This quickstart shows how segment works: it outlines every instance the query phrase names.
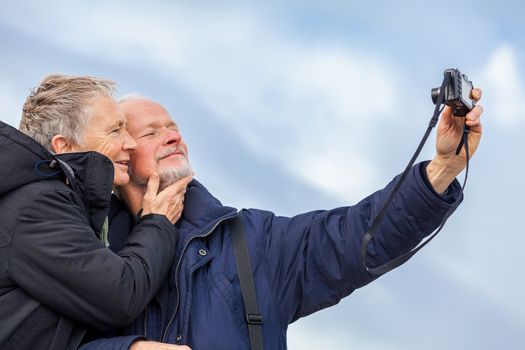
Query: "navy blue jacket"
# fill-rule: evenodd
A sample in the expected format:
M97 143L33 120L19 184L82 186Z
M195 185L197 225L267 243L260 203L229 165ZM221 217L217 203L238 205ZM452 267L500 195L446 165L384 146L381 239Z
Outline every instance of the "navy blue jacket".
M288 325L301 317L338 303L340 299L375 279L363 267L359 257L362 237L394 185L393 180L386 188L371 195L354 206L305 213L292 217L280 217L268 211L253 209L243 209L244 222L250 256L252 261L259 308L264 319L263 330L265 350L286 349L286 333ZM228 220L236 214L236 209L224 206L194 179L187 190L183 217L177 224L181 237L169 279L155 299L138 319L123 332L124 337L101 339L89 344L83 349L125 349L138 334L153 340L177 344L188 344L193 350L210 349L249 349L249 337L230 235ZM391 206L380 229L369 246L368 262L372 266L377 266L411 249L436 228L459 194L459 184L455 181L443 196L438 196L431 188L424 176L424 164L414 166ZM120 204L113 211L110 235L124 236L132 226L132 220L124 206Z

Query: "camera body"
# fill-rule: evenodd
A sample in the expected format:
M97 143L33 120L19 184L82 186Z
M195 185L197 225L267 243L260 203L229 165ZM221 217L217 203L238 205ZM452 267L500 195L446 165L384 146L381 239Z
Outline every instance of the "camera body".
M464 116L474 108L474 102L471 97L471 92L473 88L472 82L468 80L468 77L455 68L451 68L444 71L444 75L450 74L449 83L444 88L444 104L452 107L454 116ZM441 88L433 88L431 92L431 96L434 104L436 104Z

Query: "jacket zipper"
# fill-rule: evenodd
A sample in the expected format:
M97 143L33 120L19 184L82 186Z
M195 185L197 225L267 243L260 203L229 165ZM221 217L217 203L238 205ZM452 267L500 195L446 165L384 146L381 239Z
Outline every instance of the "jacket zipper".
M167 338L167 333L178 311L180 300L180 296L178 282L178 278L180 265L186 249L190 242L197 238L201 238L205 237L209 235L216 229L218 225L227 220L238 214L236 213L233 215L231 215L220 220L207 232L204 234L195 236L190 239L185 245L183 249L180 257L177 264L176 270L175 283L177 295L177 299L176 308L163 334L162 338L162 342L165 342L166 336ZM145 321L145 327L146 325L146 319Z

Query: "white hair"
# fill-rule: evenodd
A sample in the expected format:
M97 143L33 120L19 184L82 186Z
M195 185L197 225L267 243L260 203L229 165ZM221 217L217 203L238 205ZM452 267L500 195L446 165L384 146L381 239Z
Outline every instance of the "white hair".
M85 128L91 116L91 106L94 99L98 96L105 96L112 97L115 90L115 83L109 80L85 76L70 76L59 74L47 76L28 96L23 106L22 117L19 126L19 130L30 136L50 151L53 152L51 143L53 136L62 134L75 144L79 146L83 145Z
M127 94L126 94L119 99L118 98L118 103L121 104L128 101L135 100L151 100L139 93L129 93Z

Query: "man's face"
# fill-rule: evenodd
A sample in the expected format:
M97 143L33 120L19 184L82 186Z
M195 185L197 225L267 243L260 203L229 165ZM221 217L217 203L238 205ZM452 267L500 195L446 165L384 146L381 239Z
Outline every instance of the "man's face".
M144 187L153 172L158 172L160 179L160 188L162 189L183 177L192 173L192 169L188 157L188 151L176 124L170 117L168 113L161 105L147 99L134 99L120 103L127 119L127 130L137 143L136 149L131 153L130 170L130 183Z

